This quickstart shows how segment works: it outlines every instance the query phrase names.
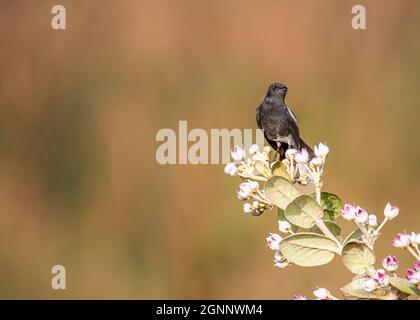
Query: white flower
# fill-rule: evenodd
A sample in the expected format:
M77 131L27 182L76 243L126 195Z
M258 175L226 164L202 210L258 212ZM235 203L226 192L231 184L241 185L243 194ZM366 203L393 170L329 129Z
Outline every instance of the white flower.
M254 181L249 181L248 184L249 188L253 191L256 191L259 187L259 186L258 182Z
M288 262L275 262L274 266L282 269L286 268L289 264Z
M409 235L411 244L415 246L415 245L419 245L420 243L420 234L416 234L415 232L412 232L410 236Z
M304 296L300 295L294 295L293 300L306 300L308 299Z
M258 182L254 181L250 181L239 184L238 197L240 200L248 200L252 193L253 192L259 188L259 186Z
M266 238L267 244L267 245L270 249L275 251L279 251L280 247L280 242L282 239L281 235L270 233L269 237Z
M385 257L383 261L383 265L384 269L388 271L389 272L393 272L397 270L398 266L398 261L395 256L389 255Z
M245 191L240 189L237 193L239 201L240 200L248 200L250 197L250 192Z
M269 154L271 150L271 147L267 146L264 146L263 151L264 153Z
M403 233L398 233L396 237L393 241L393 245L398 248L403 248L407 247L410 243L410 238L407 234Z
M274 266L282 269L286 268L289 264L285 258L283 257L279 251L276 251L274 255L274 262L275 262Z
M239 146L235 146L231 151L231 156L233 160L237 161L241 161L245 159L245 151Z
M353 205L347 204L346 203L341 211L341 213L342 217L346 220L351 221L355 219L356 208Z
M309 159L309 155L306 149L307 148L303 148L302 150L295 153L295 158L296 162L303 164L307 163Z
M374 279L379 286L384 287L389 285L389 277L384 269L378 269L375 274L373 279Z
M314 148L314 152L316 156L321 158L325 158L329 152L329 147L322 143L318 143L320 144L317 147L315 144Z
M291 161L292 161L294 157L297 152L297 150L295 149L288 149L287 151L286 149L285 155L286 159L290 160Z
M313 293L318 299L322 300L326 300L330 299L331 295L329 291L327 289L323 288L318 288L318 289L313 292Z
M368 219L368 214L365 210L358 206L357 206L355 214L355 219L356 223L363 225L367 223Z
M313 158L310 162L310 166L313 167L317 167L322 165L323 164L323 160L321 159L322 158L317 157Z
M238 172L238 169L234 163L228 163L225 167L224 172L229 175L231 176L235 176Z
M399 212L399 208L395 206L393 206L389 203L388 202L384 210L384 214L387 219L391 220L398 216Z
M368 216L368 222L369 226L374 227L376 227L378 224L376 215L371 214L371 215Z
M283 232L284 233L288 233L290 231L291 227L290 223L287 221L280 221L279 219L278 223L279 227L279 231Z
M243 208L244 213L246 213L247 214L252 212L253 210L253 206L249 203L244 203Z
M256 144L254 144L250 146L249 149L249 154L252 155L257 154L259 151L259 146Z
M414 240L415 244L420 245L420 234L417 234Z
M373 279L369 278L365 278L364 283L364 287L363 289L367 292L371 292L377 289L378 287L378 283Z

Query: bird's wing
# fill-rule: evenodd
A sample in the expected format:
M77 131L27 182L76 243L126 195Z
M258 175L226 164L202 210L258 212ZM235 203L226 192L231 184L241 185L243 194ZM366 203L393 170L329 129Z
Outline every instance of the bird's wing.
M292 110L287 106L286 105L287 109L287 110L291 118L292 119L296 126L298 126L297 118L296 117Z
M299 148L300 140L300 136L299 129L296 117L291 109L287 106L287 115L288 121L287 121L289 129L289 131L291 134L293 138L293 144L290 146L293 148Z

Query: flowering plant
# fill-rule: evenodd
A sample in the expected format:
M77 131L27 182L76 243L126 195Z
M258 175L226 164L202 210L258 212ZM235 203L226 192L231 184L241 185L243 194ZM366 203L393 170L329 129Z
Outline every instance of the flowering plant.
M380 224L376 215L370 214L362 207L352 204L343 204L337 195L321 191L323 184L322 177L329 149L325 144L321 143L313 148L315 156L311 159L306 149L299 150L291 149L286 151L284 161L270 161L271 147L264 147L262 151L257 145L252 145L247 154L243 148L236 146L231 151L232 162L225 166L225 174L241 177L242 181L237 192L238 198L244 202L243 211L247 214L258 216L268 210L277 210L278 228L281 234L271 233L266 239L268 247L274 251L274 267L285 268L291 264L306 267L314 267L329 263L337 256L341 257L343 264L354 276L351 282L341 288L344 299L366 299L389 300L406 299L410 296L420 297L420 234L398 233L392 244L396 247L405 249L416 258L413 268L407 269L405 278L397 275L398 261L394 256L389 255L383 259L381 268L375 268L376 258L374 252L374 245L386 223L396 218L399 213L399 208L388 203L385 207L383 220ZM339 216L355 225L355 230L344 238L341 233L341 228L335 221ZM313 292L318 300L337 300L326 288L319 288ZM313 185L315 192L302 195L297 186ZM300 300L307 299L303 296L297 294L293 299Z

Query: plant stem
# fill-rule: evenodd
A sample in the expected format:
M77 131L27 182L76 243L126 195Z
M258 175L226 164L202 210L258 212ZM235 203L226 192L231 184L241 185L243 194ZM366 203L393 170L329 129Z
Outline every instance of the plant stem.
M381 224L379 226L373 233L372 236L376 236L378 235L380 230L381 230L388 220L389 219L385 217L385 218Z
M263 182L267 181L267 179L263 177L252 175L246 175L242 174L240 175L242 178L256 180L261 181L265 181Z
M323 234L332 240L337 244L339 251L336 253L341 254L342 246L342 245L340 242L332 233L326 226L323 220L321 219L315 219L315 223L318 228L323 232Z
M315 185L316 201L317 201L320 206L321 204L321 187L320 183L318 183Z
M317 226L323 233L326 236L335 242L338 246L340 253L339 251L340 254L342 249L342 245L339 241L326 226L323 220L321 219L316 219L315 222ZM321 194L322 182L318 179L317 178L314 182L315 186L316 200L318 204L322 207L321 202Z
M418 260L420 260L420 256L417 254L416 253L409 245L407 248L407 250Z

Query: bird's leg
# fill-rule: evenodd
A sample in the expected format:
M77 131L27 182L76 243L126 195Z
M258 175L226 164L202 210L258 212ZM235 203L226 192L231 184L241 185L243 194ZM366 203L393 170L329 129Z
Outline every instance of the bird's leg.
M271 162L275 162L276 160L277 155L279 155L279 161L281 158L281 150L282 152L281 144L278 144L277 150L276 148L275 151L273 158Z

